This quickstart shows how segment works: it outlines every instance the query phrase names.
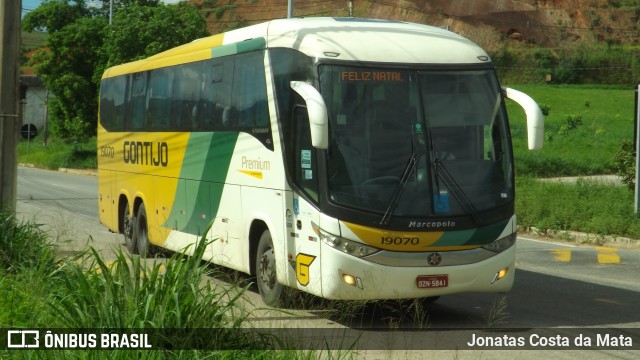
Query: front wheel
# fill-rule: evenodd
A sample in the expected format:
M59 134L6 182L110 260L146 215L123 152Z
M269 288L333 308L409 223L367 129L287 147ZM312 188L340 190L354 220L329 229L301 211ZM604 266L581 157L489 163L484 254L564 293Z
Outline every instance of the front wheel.
M256 258L256 281L261 296L265 304L272 307L280 307L283 302L284 291L283 286L277 281L276 270L276 260L271 236L269 230L265 230L261 236L258 244Z

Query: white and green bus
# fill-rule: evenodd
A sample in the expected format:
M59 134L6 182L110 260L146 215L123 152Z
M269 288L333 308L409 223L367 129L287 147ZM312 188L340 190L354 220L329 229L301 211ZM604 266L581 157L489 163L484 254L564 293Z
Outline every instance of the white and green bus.
M436 27L393 21L347 18L310 18L275 20L201 39L145 59L107 69L102 78L98 136L100 221L113 231L123 233L128 249L146 256L151 245L181 251L203 239L212 240L206 250L206 260L256 276L258 288L266 305L278 306L286 286L331 299L377 299L428 298L464 292L506 292L514 282L516 219L514 212L514 168L510 133L504 99L510 97L524 107L528 123L529 149L542 146L543 117L536 103L524 93L500 87L490 57L481 48L461 36Z

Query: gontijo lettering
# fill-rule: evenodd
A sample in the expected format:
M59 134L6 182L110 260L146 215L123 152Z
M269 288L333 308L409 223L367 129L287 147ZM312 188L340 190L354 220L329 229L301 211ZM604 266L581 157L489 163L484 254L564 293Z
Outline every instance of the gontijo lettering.
M157 142L125 141L123 144L123 157L124 163L167 167L168 163L168 146L166 142Z

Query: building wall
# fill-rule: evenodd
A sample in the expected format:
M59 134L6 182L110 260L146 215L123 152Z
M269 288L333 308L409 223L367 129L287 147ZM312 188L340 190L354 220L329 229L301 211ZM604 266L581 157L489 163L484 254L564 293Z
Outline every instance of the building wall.
M35 125L39 133L44 130L46 106L47 90L42 86L28 86L26 89L26 93L23 105L23 124L31 124Z

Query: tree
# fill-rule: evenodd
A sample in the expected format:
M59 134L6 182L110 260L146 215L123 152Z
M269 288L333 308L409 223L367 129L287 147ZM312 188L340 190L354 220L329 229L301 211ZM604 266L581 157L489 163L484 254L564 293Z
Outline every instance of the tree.
M104 68L105 58L100 50L103 46L105 29L108 25L105 19L101 18L82 17L67 25L49 36L47 44L48 49L38 52L34 57L36 73L41 77L46 86L55 96L50 102L50 119L53 132L64 139L75 140L95 135L96 130L98 105L96 101L101 73Z
M146 57L207 35L206 23L194 7L181 5L165 5L156 0L115 0L112 26L108 25L109 1L103 0L103 7L88 7L85 0L46 0L41 6L25 16L23 23L23 31L46 30L50 33L46 48L39 51L32 60L37 74L55 97L50 103L50 120L53 131L59 136L69 141L95 136L98 110L98 94L101 76L106 67Z
M111 11L115 12L118 10L134 4L137 4L143 6L154 6L161 5L161 0L113 0L113 4L111 4L111 0L98 0L102 2L101 6L98 7L96 6L92 8L92 14L95 16L101 16L108 19Z
M105 51L108 56L108 64L113 65L136 60L156 54L160 52L208 35L206 28L206 23L195 7L181 5L173 6L145 6L133 4L118 11L114 16L110 33L105 42Z
M54 33L60 31L64 27L83 17L89 16L90 12L87 8L84 0L78 0L71 3L67 0L45 0L41 5L26 15L22 20L22 30L30 32L33 31L45 31L50 33Z

